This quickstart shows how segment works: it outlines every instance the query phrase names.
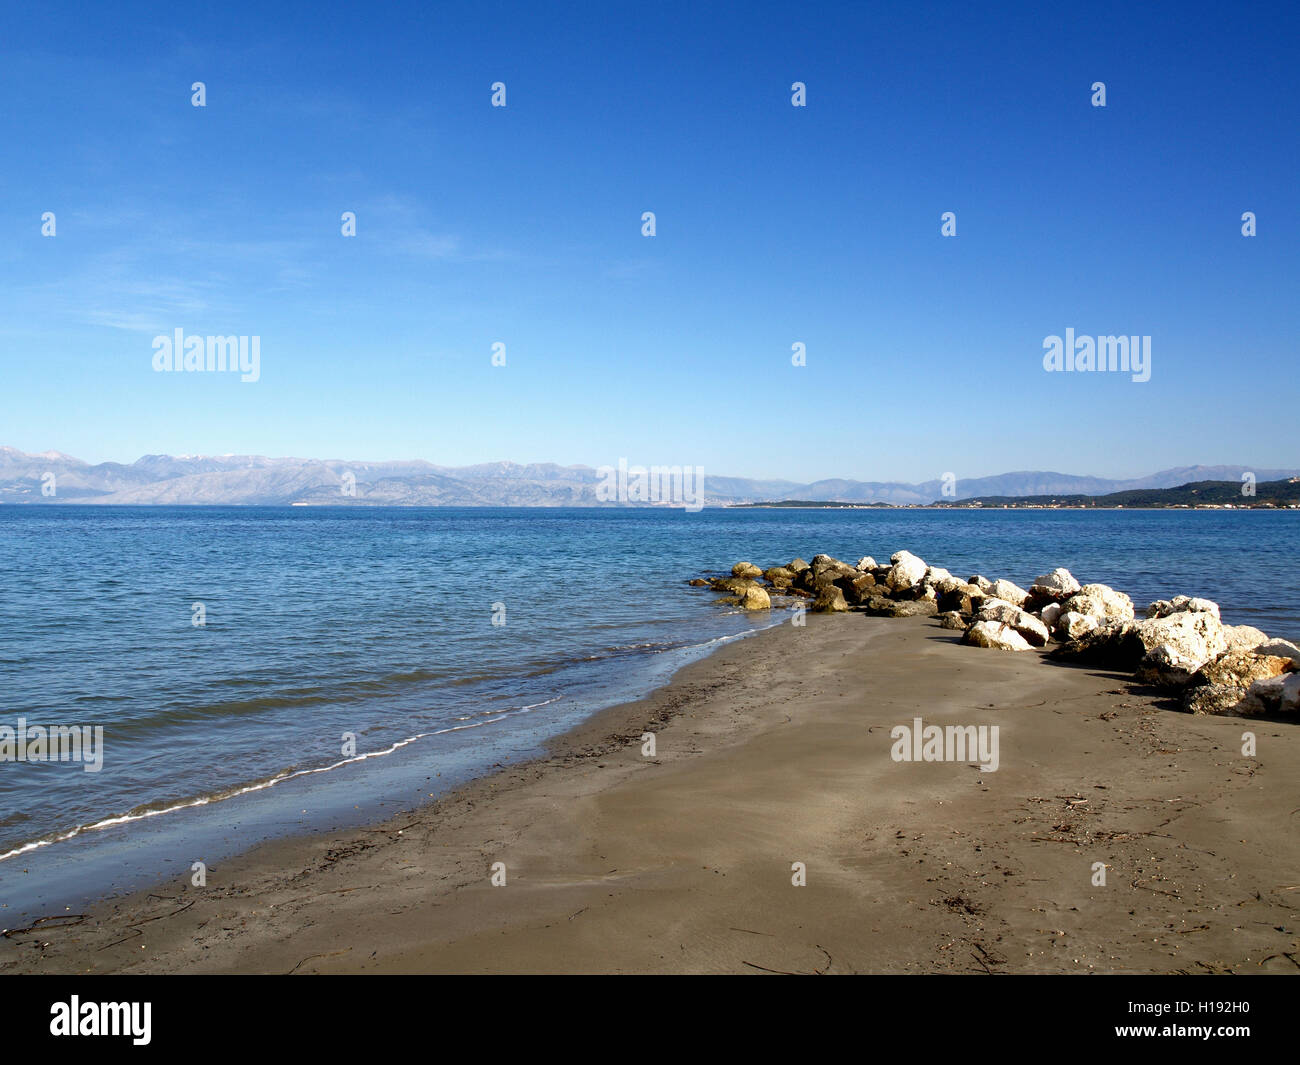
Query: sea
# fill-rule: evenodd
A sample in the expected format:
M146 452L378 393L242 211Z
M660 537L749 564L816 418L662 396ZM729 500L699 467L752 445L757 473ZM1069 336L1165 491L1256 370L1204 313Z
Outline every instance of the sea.
M541 754L547 741L606 707L643 696L713 649L790 618L784 610L746 614L685 582L747 560L766 566L825 552L850 562L906 549L962 577L977 573L1026 585L1057 566L1128 592L1137 605L1183 593L1220 602L1224 620L1300 641L1300 511L1241 510L795 509L234 507L131 507L0 505L0 726L102 728L102 762L0 762L0 927L150 884L187 883L264 839L376 821L417 806L485 772Z

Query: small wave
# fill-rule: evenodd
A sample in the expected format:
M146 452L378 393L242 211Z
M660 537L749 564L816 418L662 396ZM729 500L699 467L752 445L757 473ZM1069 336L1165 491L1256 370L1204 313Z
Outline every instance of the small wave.
M557 701L561 697L557 696L540 702L498 711L483 711L482 720L474 721L469 718L458 719L464 723L413 735L393 743L385 748L352 756L325 766L283 771L267 778L212 794L179 801L155 808L140 806L126 813L83 825L30 842L0 854L0 862L86 834L187 809L209 805L248 794L269 789L285 781L327 772L372 759L387 756L419 740L481 727L523 713L527 713Z

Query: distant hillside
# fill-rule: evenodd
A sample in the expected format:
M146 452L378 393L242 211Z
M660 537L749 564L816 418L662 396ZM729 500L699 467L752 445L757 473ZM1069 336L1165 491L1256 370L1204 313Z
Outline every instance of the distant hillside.
M968 507L977 503L986 506L1030 506L1159 508L1209 506L1255 507L1263 506L1300 507L1300 477L1273 481L1256 482L1254 495L1244 495L1242 481L1198 481L1171 488L1121 491L1098 496L1074 495L1002 496L982 497L949 505Z
M594 466L497 462L464 467L439 466L423 460L373 462L249 456L146 456L130 464L107 462L93 465L57 451L30 454L0 446L0 503L245 505L606 506L596 496L602 478ZM1172 487L1194 481L1240 482L1241 473L1251 470L1262 484L1300 475L1300 469L1276 470L1238 466L1181 467L1126 481L1040 471L1021 471L947 483L955 495L946 497L942 478L916 484L835 479L810 483L705 475L705 499L711 505L780 501L821 500L830 503L915 505L957 501L1083 497ZM53 495L41 490L46 484L54 487Z

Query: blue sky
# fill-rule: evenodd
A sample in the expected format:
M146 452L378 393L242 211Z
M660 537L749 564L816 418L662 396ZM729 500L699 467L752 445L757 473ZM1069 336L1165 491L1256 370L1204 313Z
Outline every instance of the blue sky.
M1036 468L1122 477L1195 462L1297 466L1299 17L1294 7L1108 6L1008 7L993 15L968 5L758 4L462 4L259 4L47 5L0 15L0 347L0 444L129 462L143 453L251 453L356 459L419 458L451 465L493 460L700 465L715 474L915 480ZM1065 331L1152 336L1152 379L1044 372L1042 339ZM152 338L173 332L261 336L261 378L152 372ZM340 236L341 212L357 212L357 237ZM507 107L490 107L492 82L506 82ZM808 107L791 107L792 82L806 82ZM942 212L957 213L957 237L940 236ZM1107 107L1090 106L1092 82L1106 82ZM1258 236L1241 236L1242 212L1257 213ZM190 106L192 82L206 83L207 107ZM642 211L656 212L657 235L641 236ZM40 235L44 211L56 212L57 236ZM806 344L807 366L791 366L792 343ZM489 362L496 341L506 344L506 367Z

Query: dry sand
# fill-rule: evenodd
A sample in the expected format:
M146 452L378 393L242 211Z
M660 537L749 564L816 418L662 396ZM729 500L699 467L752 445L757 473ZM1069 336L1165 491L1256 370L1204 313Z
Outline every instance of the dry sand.
M1126 676L1050 663L1038 652L1016 654L969 648L929 619L890 620L851 614L806 619L727 646L645 700L609 710L555 743L550 758L504 770L382 827L269 844L209 871L207 888L159 889L104 904L81 925L0 938L2 972L782 972L1300 972L1300 727L1292 723L1187 716L1130 687ZM1001 767L988 774L969 764L894 762L890 729L918 717L927 724L998 725ZM1257 734L1257 758L1240 754L1246 731ZM494 862L505 863L506 887L488 883ZM656 757L641 755L644 731L656 733ZM794 862L805 863L807 886L792 885ZM1093 886L1096 862L1106 864L1106 886Z

